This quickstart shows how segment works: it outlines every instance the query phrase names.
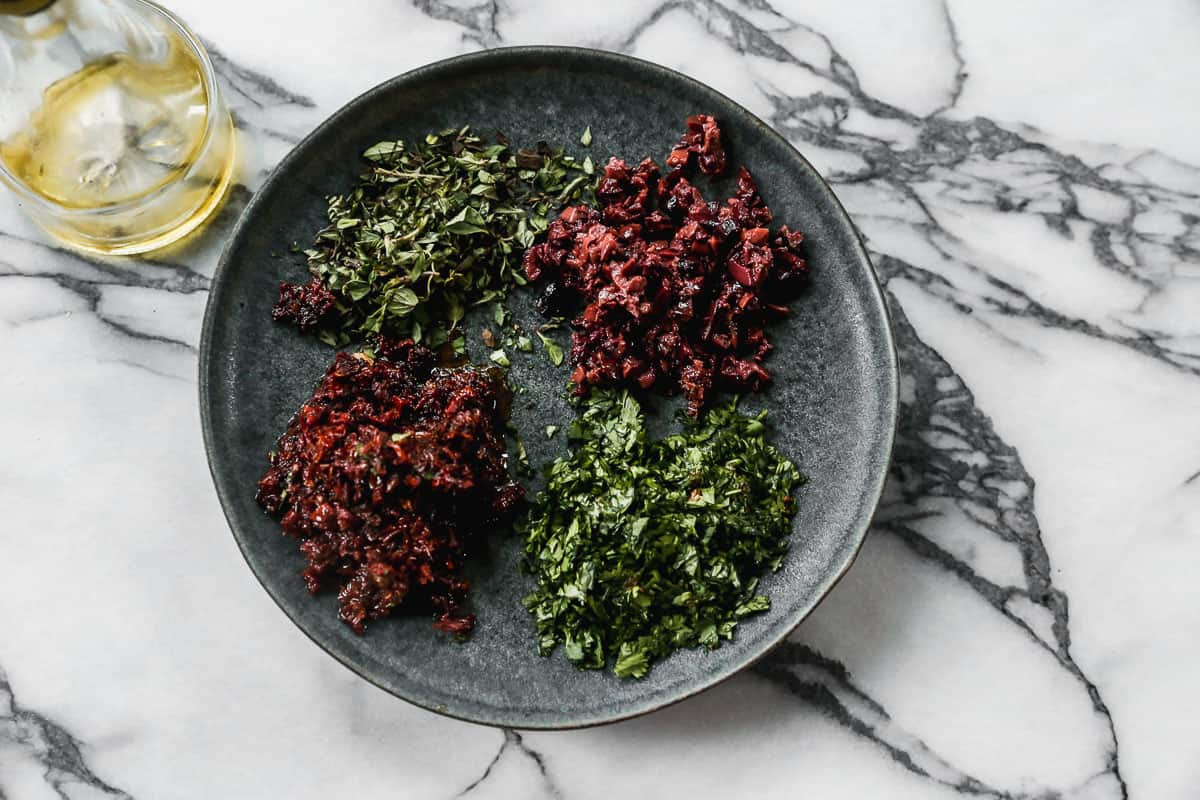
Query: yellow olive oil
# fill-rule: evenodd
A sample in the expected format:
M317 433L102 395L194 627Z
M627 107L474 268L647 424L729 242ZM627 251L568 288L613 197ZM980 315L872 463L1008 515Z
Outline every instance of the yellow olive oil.
M168 244L194 228L215 209L229 183L233 161L232 125L224 107L212 108L199 59L180 37L168 37L164 57L145 61L124 53L106 56L53 83L44 92L41 104L29 117L27 125L0 144L0 157L9 173L33 192L74 217L72 225L52 228L53 233L90 249L111 252L134 252ZM206 136L212 114L213 132Z

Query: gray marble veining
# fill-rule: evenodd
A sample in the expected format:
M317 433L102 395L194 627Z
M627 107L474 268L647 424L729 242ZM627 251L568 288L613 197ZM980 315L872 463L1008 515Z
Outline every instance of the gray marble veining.
M152 260L103 261L77 256L45 240L10 201L0 202L0 342L7 370L0 399L0 497L9 514L0 536L11 562L0 601L0 797L317 797L352 791L399 797L793 797L1186 798L1200 779L1200 704L1191 685L1200 602L1190 566L1200 555L1200 160L1191 138L1200 11L1161 1L1130 11L1067 3L1053 9L913 0L891 10L753 0L661 0L565 10L546 0L387 2L339 10L173 2L209 45L243 138L243 180L210 233L187 249ZM860 562L788 644L730 683L660 714L606 728L560 734L486 730L434 717L370 688L312 648L261 594L226 533L203 463L195 409L195 349L208 281L227 228L269 167L315 124L355 94L400 71L469 49L527 43L577 44L619 50L681 69L733 96L787 136L828 178L867 238L894 311L903 375L901 424L890 484ZM1122 59L1098 47L1113 25L1139 26L1146 38ZM1045 79L1014 86L1012 50L1039 64ZM1031 19L1025 40L1002 36L1022 13ZM1081 72L1087 78L1069 87L1055 76Z

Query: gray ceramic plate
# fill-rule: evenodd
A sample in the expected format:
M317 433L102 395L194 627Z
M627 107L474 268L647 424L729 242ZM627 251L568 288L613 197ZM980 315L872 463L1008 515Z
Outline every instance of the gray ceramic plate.
M262 585L294 623L341 663L393 694L440 713L476 722L524 728L568 728L603 723L642 714L702 691L751 664L794 629L848 568L859 548L881 491L893 440L897 387L895 355L883 299L863 245L841 205L809 163L761 121L716 91L668 69L615 54L568 48L535 47L498 50L451 59L407 73L360 96L324 123L285 158L246 208L217 268L204 321L200 359L200 400L205 440L216 488L237 542ZM746 405L770 408L774 441L811 478L801 492L789 553L781 570L764 581L773 608L739 625L735 639L714 652L686 651L659 663L643 681L620 681L607 672L579 672L559 654L544 659L535 653L531 622L519 601L531 583L518 569L520 541L500 533L469 567L478 626L466 644L434 631L426 615L378 621L360 638L338 621L332 593L313 598L303 589L299 549L254 502L254 490L274 441L334 355L328 347L269 320L279 281L304 278L303 257L288 252L293 241L306 245L323 222L324 197L350 185L362 165L358 155L374 142L464 125L505 132L515 144L558 143L578 156L664 159L689 113L713 113L721 123L735 161L748 165L777 218L805 231L815 283L793 306L795 314L771 333L778 348L768 362L776 383ZM563 437L545 438L545 424L568 422L572 414L562 397L567 374L539 356L514 361L515 377L531 389L514 408L514 423L523 434L535 464L563 453ZM518 318L536 321L528 296L513 299ZM666 404L654 418L660 429L672 424ZM587 151L578 142L588 125L595 139Z

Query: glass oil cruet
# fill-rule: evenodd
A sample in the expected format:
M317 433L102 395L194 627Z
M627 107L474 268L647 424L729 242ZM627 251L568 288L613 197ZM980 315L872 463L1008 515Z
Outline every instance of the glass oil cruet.
M147 0L0 0L0 180L13 190L22 209L54 236L80 249L109 254L141 253L173 243L203 223L218 207L233 177L234 137L231 117L221 98L210 59L197 38L172 14Z

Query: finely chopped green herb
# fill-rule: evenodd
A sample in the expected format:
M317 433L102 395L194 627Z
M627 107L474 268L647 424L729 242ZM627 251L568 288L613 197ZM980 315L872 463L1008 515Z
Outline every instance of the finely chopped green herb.
M524 601L536 622L539 652L547 656L561 643L566 657L581 668L600 669L610 662L619 677L643 677L653 662L680 648L702 646L712 649L731 637L740 618L769 609L769 598L756 590L762 572L779 568L795 508L792 492L803 480L797 468L764 440L763 414L751 418L737 413L735 401L712 409L700 422L685 422L685 431L657 441L648 441L638 401L627 393L593 392L568 431L574 450L548 467L546 488L534 499L524 531L526 537L525 566L538 577L537 588Z
M312 274L336 295L338 311L319 333L324 341L340 346L364 335L382 332L395 336L409 336L435 348L449 339L461 345L460 324L469 307L502 299L512 286L526 283L520 264L523 252L547 226L549 214L560 205L579 198L590 186L579 162L542 142L533 150L514 150L503 140L491 144L466 127L433 133L416 143L380 142L362 154L370 164L350 193L328 198L328 226L318 233L313 247L305 251Z

